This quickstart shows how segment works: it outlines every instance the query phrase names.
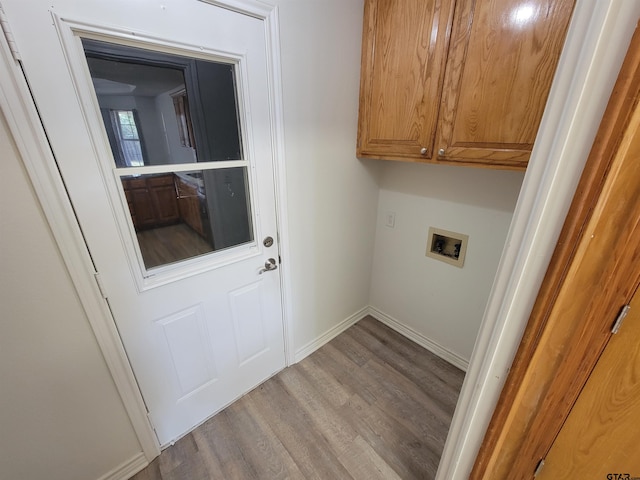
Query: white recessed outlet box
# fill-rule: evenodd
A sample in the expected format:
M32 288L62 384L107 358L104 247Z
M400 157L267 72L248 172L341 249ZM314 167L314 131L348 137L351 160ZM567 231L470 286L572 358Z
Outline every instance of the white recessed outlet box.
M458 267L462 268L464 263L468 240L468 235L449 231L433 227L429 227L426 256L433 258Z

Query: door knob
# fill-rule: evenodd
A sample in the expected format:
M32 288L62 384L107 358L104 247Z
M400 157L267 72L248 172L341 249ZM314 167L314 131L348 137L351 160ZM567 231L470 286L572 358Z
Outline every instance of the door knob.
M265 272L274 270L278 268L278 267L274 258L269 258L265 263L263 268L260 269L259 274L261 274Z

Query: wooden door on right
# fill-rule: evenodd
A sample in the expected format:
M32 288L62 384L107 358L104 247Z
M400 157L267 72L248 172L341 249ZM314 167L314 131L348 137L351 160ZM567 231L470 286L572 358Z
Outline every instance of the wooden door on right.
M537 478L542 480L579 479L628 480L640 477L640 296L637 291L630 304L630 309L619 332L613 335L583 389L567 419L545 459L545 463Z

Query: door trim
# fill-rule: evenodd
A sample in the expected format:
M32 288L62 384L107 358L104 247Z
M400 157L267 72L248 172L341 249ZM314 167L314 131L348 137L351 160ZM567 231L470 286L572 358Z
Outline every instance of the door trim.
M148 418L145 405L108 306L101 293L95 279L95 269L44 131L19 62L15 60L4 36L0 34L0 62L5 68L0 69L0 103L30 179L93 331L148 463L160 454L160 446ZM288 259L289 243L284 149L282 88L281 83L278 8L255 0L218 0L204 2L263 20L267 47L267 57L270 118L273 126L271 133L274 163L274 176L276 196L276 217L278 228L279 254L282 259L280 279L286 365L294 364L290 270Z

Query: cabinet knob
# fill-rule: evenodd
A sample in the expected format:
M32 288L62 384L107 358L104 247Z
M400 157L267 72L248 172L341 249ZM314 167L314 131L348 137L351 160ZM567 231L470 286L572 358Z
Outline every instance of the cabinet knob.
M426 155L427 151L427 149L428 148L425 147L421 148L420 153L422 155Z
M438 151L438 155L440 156L444 156L445 154L445 149L441 148Z

